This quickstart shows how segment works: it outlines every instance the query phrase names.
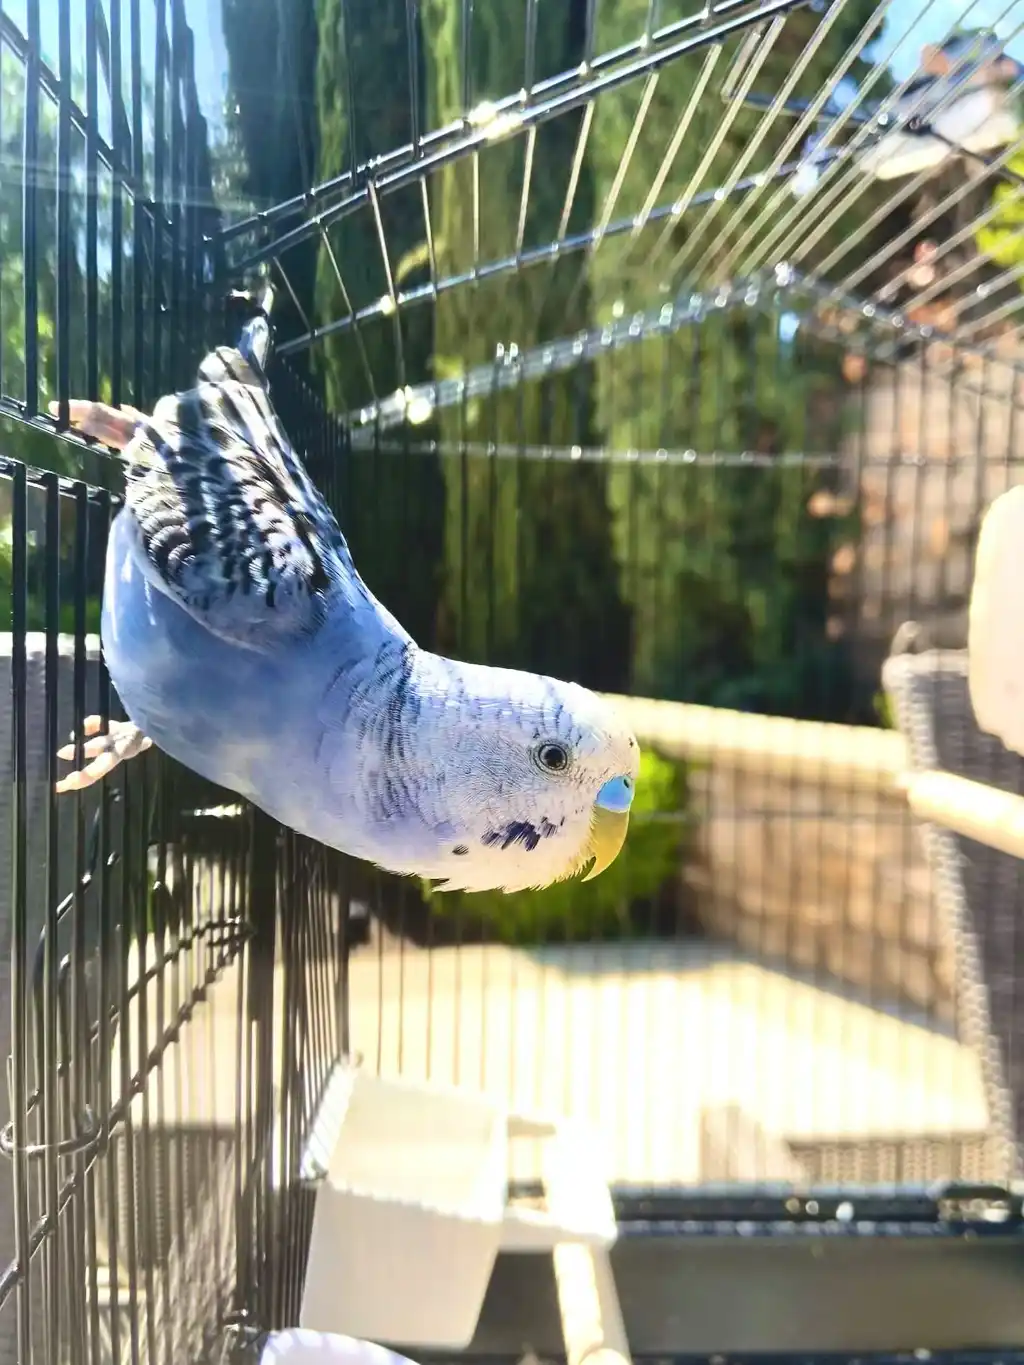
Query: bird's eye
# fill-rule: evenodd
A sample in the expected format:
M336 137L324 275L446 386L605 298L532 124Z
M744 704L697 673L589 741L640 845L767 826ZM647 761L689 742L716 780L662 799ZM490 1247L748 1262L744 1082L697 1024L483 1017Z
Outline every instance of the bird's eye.
M543 742L536 751L537 762L542 769L549 772L558 772L563 770L568 766L569 756L567 749L561 743L551 742Z

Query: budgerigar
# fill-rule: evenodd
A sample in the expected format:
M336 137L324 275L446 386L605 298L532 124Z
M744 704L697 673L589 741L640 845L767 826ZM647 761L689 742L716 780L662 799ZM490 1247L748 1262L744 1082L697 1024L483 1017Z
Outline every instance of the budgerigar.
M262 354L243 339L239 349L223 347L205 356L194 389L161 399L152 416L80 400L70 406L74 427L126 452L127 496L110 529L101 627L105 662L130 721L111 725L107 735L95 716L86 721L85 766L59 783L61 791L86 786L152 743L196 772L244 797L287 826L390 871L430 879L446 890L535 889L583 871L593 877L615 859L624 840L639 762L638 742L609 704L581 686L527 673L453 661L420 648L361 580L333 515L314 487L271 406Z

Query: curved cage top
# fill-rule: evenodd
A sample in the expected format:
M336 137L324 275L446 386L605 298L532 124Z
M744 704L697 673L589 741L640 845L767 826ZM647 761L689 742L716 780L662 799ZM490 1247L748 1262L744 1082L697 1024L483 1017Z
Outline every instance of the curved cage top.
M863 0L731 0L705 7L679 0L526 0L494 7L389 1L368 24L359 6L322 6L311 67L302 34L280 25L278 68L307 71L315 92L315 122L296 104L288 124L308 176L300 193L227 214L221 235L222 265L234 278L269 267L286 287L280 349L330 373L331 405L361 426L423 421L430 411L494 386L495 361L545 372L572 364L593 348L684 325L715 305L722 286L773 301L784 337L808 314L829 323L864 304L893 346L936 337L1016 355L1024 301L1022 91L1024 14L1018 0L992 6Z

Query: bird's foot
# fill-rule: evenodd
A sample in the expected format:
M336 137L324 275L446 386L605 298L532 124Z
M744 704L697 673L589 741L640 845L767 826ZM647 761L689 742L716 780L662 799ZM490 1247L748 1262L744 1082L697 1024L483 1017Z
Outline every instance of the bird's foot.
M85 766L68 774L55 784L57 793L86 789L107 775L122 762L144 752L153 742L129 721L110 721L107 733L101 733L103 718L95 715L85 718L83 732L87 739L83 746L83 757L88 760ZM72 742L59 750L57 757L63 760L74 760L76 756L76 744L72 736Z
M116 450L122 450L132 441L138 422L145 420L144 414L129 406L117 408L103 402L72 399L68 405L68 419L71 428ZM49 405L50 414L55 418L60 418L60 404L52 401Z

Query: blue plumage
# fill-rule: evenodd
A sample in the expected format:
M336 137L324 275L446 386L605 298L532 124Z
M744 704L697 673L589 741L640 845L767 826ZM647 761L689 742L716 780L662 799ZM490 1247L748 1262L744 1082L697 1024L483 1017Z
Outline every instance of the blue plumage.
M337 522L308 477L271 406L266 378L253 349L220 348L204 358L194 389L161 400L152 416L129 421L101 405L74 404L73 418L82 430L127 444L128 479L125 505L114 521L108 548L102 627L105 661L133 726L87 744L90 767L61 784L69 789L100 776L144 736L198 773L244 796L290 827L384 867L467 889L521 889L606 865L620 848L639 759L636 741L606 703L581 687L534 675L461 663L421 650L360 578Z

